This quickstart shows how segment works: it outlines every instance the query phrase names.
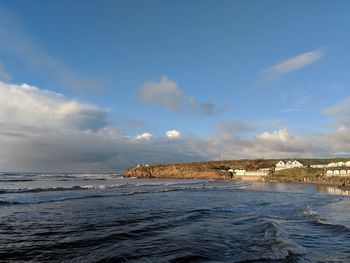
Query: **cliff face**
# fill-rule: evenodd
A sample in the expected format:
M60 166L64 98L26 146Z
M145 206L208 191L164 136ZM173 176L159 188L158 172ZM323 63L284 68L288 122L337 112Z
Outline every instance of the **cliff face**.
M232 175L224 170L203 168L199 166L179 165L170 164L168 165L152 165L148 166L132 167L126 170L123 177L153 178L162 178L185 179L231 179Z
M279 160L277 159L259 159L255 160L235 160L217 161L199 162L185 163L163 164L144 165L137 167L131 167L125 171L123 175L126 177L151 178L162 178L185 179L229 179L233 178L232 174L226 171L230 169L243 169L247 171L255 171L262 168L269 168L274 167ZM323 180L328 181L336 180L334 179L325 177L321 175L323 173L322 169L306 168L300 169L289 169L274 172L268 176L264 177L264 180L268 181L287 182L318 182ZM322 164L340 161L349 161L349 159L339 158L337 159L297 159L300 161L306 166L313 164ZM234 177L238 179L244 179L244 178L237 176ZM346 180L350 180L348 177Z
M232 175L226 171L232 169L237 169L256 170L260 168L271 167L278 161L274 160L231 160L229 161L217 161L199 162L185 163L163 164L155 164L147 166L144 165L139 167L131 167L124 172L125 177L154 178L163 178L186 179L231 179Z

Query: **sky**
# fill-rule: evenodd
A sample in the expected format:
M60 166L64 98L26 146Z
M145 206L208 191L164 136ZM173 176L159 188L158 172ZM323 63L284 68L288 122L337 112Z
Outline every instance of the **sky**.
M239 1L190 0L186 1L155 0L145 1L84 1L2 0L0 7L0 171L27 172L116 172L138 163L155 163L250 158L350 157L350 8L350 1L297 1Z

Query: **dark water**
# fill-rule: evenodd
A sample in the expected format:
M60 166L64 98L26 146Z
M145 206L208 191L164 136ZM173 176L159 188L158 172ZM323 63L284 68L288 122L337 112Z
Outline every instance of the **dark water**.
M232 181L227 182L192 180L186 181L123 179L115 175L38 175L0 174L0 262L7 262L156 262L350 262L350 200L346 193L330 188L318 188L312 185L259 184L252 184Z

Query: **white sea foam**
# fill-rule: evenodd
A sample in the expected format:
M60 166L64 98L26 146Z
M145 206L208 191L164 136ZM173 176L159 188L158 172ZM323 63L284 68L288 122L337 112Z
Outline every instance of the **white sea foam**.
M303 210L303 215L312 217L316 217L320 215L317 211L314 210L308 205L304 207Z

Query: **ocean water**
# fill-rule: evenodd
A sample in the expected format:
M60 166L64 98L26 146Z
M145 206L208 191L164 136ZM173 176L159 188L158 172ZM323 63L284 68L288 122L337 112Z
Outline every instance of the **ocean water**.
M83 175L71 174L4 174L0 175L0 262L258 262L350 262L350 200L347 192L332 188L293 184L264 184L235 181L175 180L143 179L125 179L115 174L87 174Z

